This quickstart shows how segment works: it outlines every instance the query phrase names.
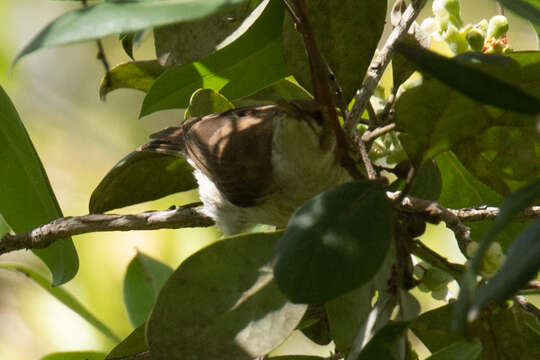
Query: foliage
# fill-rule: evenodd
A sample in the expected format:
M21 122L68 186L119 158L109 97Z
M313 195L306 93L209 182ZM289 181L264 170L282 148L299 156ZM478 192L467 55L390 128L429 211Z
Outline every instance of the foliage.
M540 200L538 114L540 110L540 51L512 52L506 35L509 25L503 14L466 25L461 18L459 0L434 0L431 16L395 45L393 76L380 81L367 110L354 130L359 137L391 124L390 130L366 142L372 161L363 161L389 173L386 180L361 179L318 194L297 209L285 230L254 232L224 238L189 257L175 270L142 253L137 253L126 270L123 298L134 330L123 342L63 288L53 287L69 281L77 272L78 260L71 238L61 239L45 249L34 250L52 273L52 285L34 270L5 264L0 268L22 272L118 344L108 355L96 352L55 353L43 359L120 359L135 355L153 359L250 359L269 355L295 331L302 331L315 343L334 341L336 352L331 359L413 359L416 355L405 330L410 329L432 353L429 359L492 359L496 352L500 358L534 359L540 357L538 309L532 311L515 298L538 273L540 266L540 220L523 221L522 211ZM308 70L314 54L304 50L306 27L296 24L281 0L246 1L105 0L70 11L47 25L20 53L16 59L42 48L98 39L120 33L119 43L133 59L132 47L143 41L145 32L152 30L159 59L124 63L110 69L100 86L100 97L124 87L146 92L139 116L167 109L186 109L186 116L202 116L238 107L310 98L316 84ZM365 73L379 70L368 67L381 37L387 11L384 0L308 1L307 11L315 41L342 88L336 97L353 108ZM36 151L8 95L0 87L0 160L0 213L11 230L20 233L63 216ZM93 191L89 206L91 213L100 213L197 188L190 166L184 158L136 150L117 163ZM465 256L470 258L465 266L449 263L444 256L424 247L422 252L414 252L427 223L440 221L426 212L405 211L388 199L388 191L397 189L452 209L500 206L499 216L463 220L470 229L470 239L463 239L447 219ZM457 301L420 315L420 304L410 291L415 286L446 302L453 296L446 285L455 277L461 289ZM499 1L540 27L540 3L530 0ZM391 11L393 25L399 27L406 1L398 0ZM318 357L296 354L275 359L313 359ZM349 121L345 107L340 109L340 120ZM413 272L412 253L421 259ZM424 1L413 0L411 6L417 10ZM473 254L463 249L468 245L477 250ZM430 48L428 39L440 46Z

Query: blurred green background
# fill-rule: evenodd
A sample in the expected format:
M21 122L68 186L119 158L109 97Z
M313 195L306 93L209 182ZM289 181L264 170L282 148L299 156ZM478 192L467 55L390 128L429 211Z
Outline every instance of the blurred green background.
M122 90L111 93L105 103L98 100L98 88L103 72L102 65L96 59L97 49L95 43L43 50L25 58L10 72L10 65L17 52L46 24L67 10L81 6L74 2L41 0L1 0L0 5L0 82L15 104L41 158L64 213L70 216L87 214L90 194L109 169L119 160L147 139L148 134L163 127L178 123L182 116L182 111L165 111L139 120L137 116L143 96L139 91ZM149 232L101 233L74 237L80 258L80 270L75 279L66 285L90 310L123 338L132 330L123 306L122 281L127 265L138 249L175 267L192 252L216 239L218 235L214 229L189 229L180 231L164 230ZM76 350L108 350L113 345L75 314L21 275L0 270L0 359L35 360L50 352ZM527 23L508 13L510 24L509 42L514 49L536 49L536 36ZM462 12L465 22L476 22L483 17L488 18L496 14L495 3L489 0L463 0ZM427 236L432 247L454 254L450 260L462 261L449 233L443 226L429 228ZM196 200L196 192L191 192L119 211L124 213L163 208ZM109 62L113 65L130 60L122 51L117 38L107 38L104 43ZM37 259L29 252L22 251L2 256L1 261L27 264L45 271ZM155 58L151 36L134 53L138 60ZM423 310L436 307L439 303L422 294ZM422 17L430 16L431 12L429 3Z

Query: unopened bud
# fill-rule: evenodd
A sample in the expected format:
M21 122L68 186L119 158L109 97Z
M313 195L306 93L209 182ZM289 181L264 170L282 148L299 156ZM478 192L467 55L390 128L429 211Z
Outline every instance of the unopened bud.
M473 51L481 51L484 45L485 38L483 32L479 29L474 27L468 31L466 37L467 42Z
M508 22L507 18L503 15L496 15L490 19L487 31L487 38L493 38L498 39L506 34L509 28Z

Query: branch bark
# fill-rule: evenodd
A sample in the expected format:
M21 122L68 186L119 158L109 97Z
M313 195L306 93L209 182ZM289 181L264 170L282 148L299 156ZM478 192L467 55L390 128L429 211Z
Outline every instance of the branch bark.
M112 214L93 214L82 216L59 218L47 224L42 225L26 233L14 234L7 233L0 241L0 255L12 251L23 249L45 248L61 238L88 233L110 231L150 230L161 229L174 229L192 227L206 227L214 225L214 221L202 212L202 207L184 206L166 210L145 212L137 214L124 215Z
M402 15L399 23L392 31L383 47L379 52L377 56L370 66L368 70L367 76L361 88L356 97L354 106L345 122L345 129L347 133L351 134L359 120L367 104L391 59L394 52L394 45L405 35L425 4L425 0L413 0Z

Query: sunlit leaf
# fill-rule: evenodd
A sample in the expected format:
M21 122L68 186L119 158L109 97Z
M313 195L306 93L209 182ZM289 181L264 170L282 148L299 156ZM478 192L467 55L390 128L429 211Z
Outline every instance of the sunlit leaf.
M226 98L222 95L210 89L199 89L191 97L189 106L187 108L185 114L185 118L196 117L201 117L209 114L222 112L233 109L234 105Z
M281 24L283 20L283 8L280 1L270 1L261 15L249 29L237 40L209 56L199 61L186 64L170 69L157 79L144 100L140 116L144 116L159 110L175 108L186 108L193 92L200 88L208 88L218 92L231 100L247 96L288 75L284 62L281 47Z
M75 351L71 352L61 352L50 354L46 356L41 358L41 360L101 360L105 359L105 353L89 351Z
M193 20L207 16L218 10L247 1L245 0L209 0L196 2L181 0L131 0L127 1L107 1L70 11L62 15L50 23L35 36L23 49L17 56L15 62L23 56L41 48L57 46L97 39L114 34L131 32L152 27Z
M313 96L290 78L284 78L277 81L255 93L250 95L233 101L234 104L238 107L249 106L253 106L265 104L273 104L277 101L284 100L313 99Z
M185 260L166 283L158 297L147 326L147 339L154 360L166 360L184 359L196 356L200 359L252 359L267 353L281 342L293 331L300 321L306 309L306 305L297 305L290 303L280 291L273 279L271 266L272 250L281 232L275 233L257 233L230 237L207 247Z
M140 151L134 151L113 167L92 193L89 207L91 213L102 213L109 210L160 198L174 193L186 191L196 188L197 184L192 174L192 169L184 158L159 153Z
M129 62L118 65L109 71L106 77L103 78L100 85L99 92L100 98L104 98L106 94L117 89L124 88L136 89L144 92L148 92L154 82L165 70L156 60L152 60L148 61L139 61Z
M62 217L62 213L38 155L14 106L4 91L0 86L0 160L0 212L7 223L15 232L20 233L29 231L38 226L60 217ZM57 241L45 249L33 249L34 253L42 259L52 272L52 285L60 285L72 279L78 271L78 257L71 238L65 238Z
M130 321L134 327L144 324L149 314L162 287L173 271L170 267L138 251L128 266L124 280L124 300Z
M4 269L20 273L31 279L37 284L63 304L72 310L84 319L95 328L115 343L121 340L104 324L91 313L71 294L63 288L59 287L51 287L47 279L32 269L19 265L15 265L2 263L0 265L0 269Z
M276 248L276 262L274 272L280 288L292 301L302 303L321 303L332 299L346 292L361 286L372 278L385 258L392 236L392 208L385 195L385 189L377 182L359 181L345 184L314 197L297 210L291 219L287 228Z

